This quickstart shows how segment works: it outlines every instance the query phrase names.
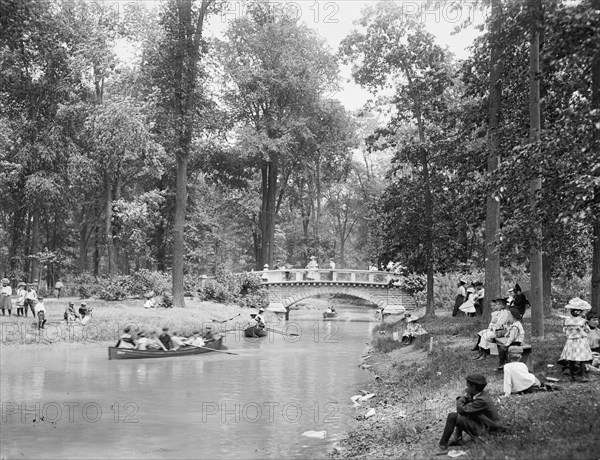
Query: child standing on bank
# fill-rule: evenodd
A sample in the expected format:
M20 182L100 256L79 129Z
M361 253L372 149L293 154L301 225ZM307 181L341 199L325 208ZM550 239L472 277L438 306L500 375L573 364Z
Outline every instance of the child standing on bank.
M38 317L38 328L40 329L44 328L45 324L48 321L45 319L46 311L43 301L43 297L38 297L38 300L35 309L36 316Z
M12 308L12 300L11 302L12 289L10 285L10 281L6 278L1 279L2 288L0 290L0 307L2 311L2 316L5 316L5 309L8 309L9 316L11 316Z
M561 354L560 360L568 361L569 366L570 377L572 381L588 382L585 376L585 362L592 360L592 355L589 343L587 338L587 334L590 330L588 326L585 317L582 316L583 312L591 310L591 305L587 302L577 297L570 300L565 309L570 310L571 316L566 318L563 324L563 332L565 332L567 337L566 343ZM579 370L578 376L575 375L575 369L578 364Z
M24 310L25 302L25 297L27 293L26 287L28 286L23 282L20 282L18 285L16 294L17 294L16 306L17 308L17 316L24 316L25 314Z
M29 316L28 315L28 310L31 309L32 316L35 318L36 314L35 313L35 306L37 302L38 298L37 296L37 292L33 284L29 284L27 287L28 290L25 297L25 302L24 306L25 310L25 317Z

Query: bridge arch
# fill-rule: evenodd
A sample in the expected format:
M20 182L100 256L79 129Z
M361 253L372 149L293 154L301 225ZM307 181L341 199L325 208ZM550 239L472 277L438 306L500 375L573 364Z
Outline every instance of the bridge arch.
M303 300L321 295L328 295L342 294L365 300L375 305L379 308L382 308L386 306L386 302L380 298L363 291L343 286L333 286L308 288L298 293L292 297L283 299L282 303L284 308L289 311L292 306Z

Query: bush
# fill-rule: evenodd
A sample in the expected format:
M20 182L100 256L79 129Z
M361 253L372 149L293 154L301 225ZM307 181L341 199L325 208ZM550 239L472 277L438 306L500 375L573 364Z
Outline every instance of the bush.
M196 291L201 300L208 300L223 303L236 303L242 307L266 307L267 303L267 297L265 288L261 284L260 274L252 273L248 273L236 274L221 272L213 279L205 279L202 284Z

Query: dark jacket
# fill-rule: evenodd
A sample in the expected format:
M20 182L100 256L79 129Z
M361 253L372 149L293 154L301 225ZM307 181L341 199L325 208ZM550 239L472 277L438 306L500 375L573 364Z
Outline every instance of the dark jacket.
M467 396L459 396L456 401L458 414L468 418L473 431L481 434L491 429L493 430L502 428L502 424L496 408L488 393L485 390L473 397Z
M527 306L531 304L529 302L525 295L521 292L521 293L517 294L514 299L513 302L513 306L518 309L521 316L522 318L525 313Z

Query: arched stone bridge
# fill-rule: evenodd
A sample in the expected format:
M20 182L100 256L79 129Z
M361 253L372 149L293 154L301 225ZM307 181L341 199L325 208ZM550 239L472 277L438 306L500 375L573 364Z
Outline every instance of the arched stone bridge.
M390 281L399 279L400 275L387 272L335 269L310 270L306 269L289 269L264 271L261 276L263 286L267 288L269 305L267 310L288 316L290 307L301 300L323 294L344 294L366 300L384 309L387 314L397 314L416 308L415 299L403 289Z

